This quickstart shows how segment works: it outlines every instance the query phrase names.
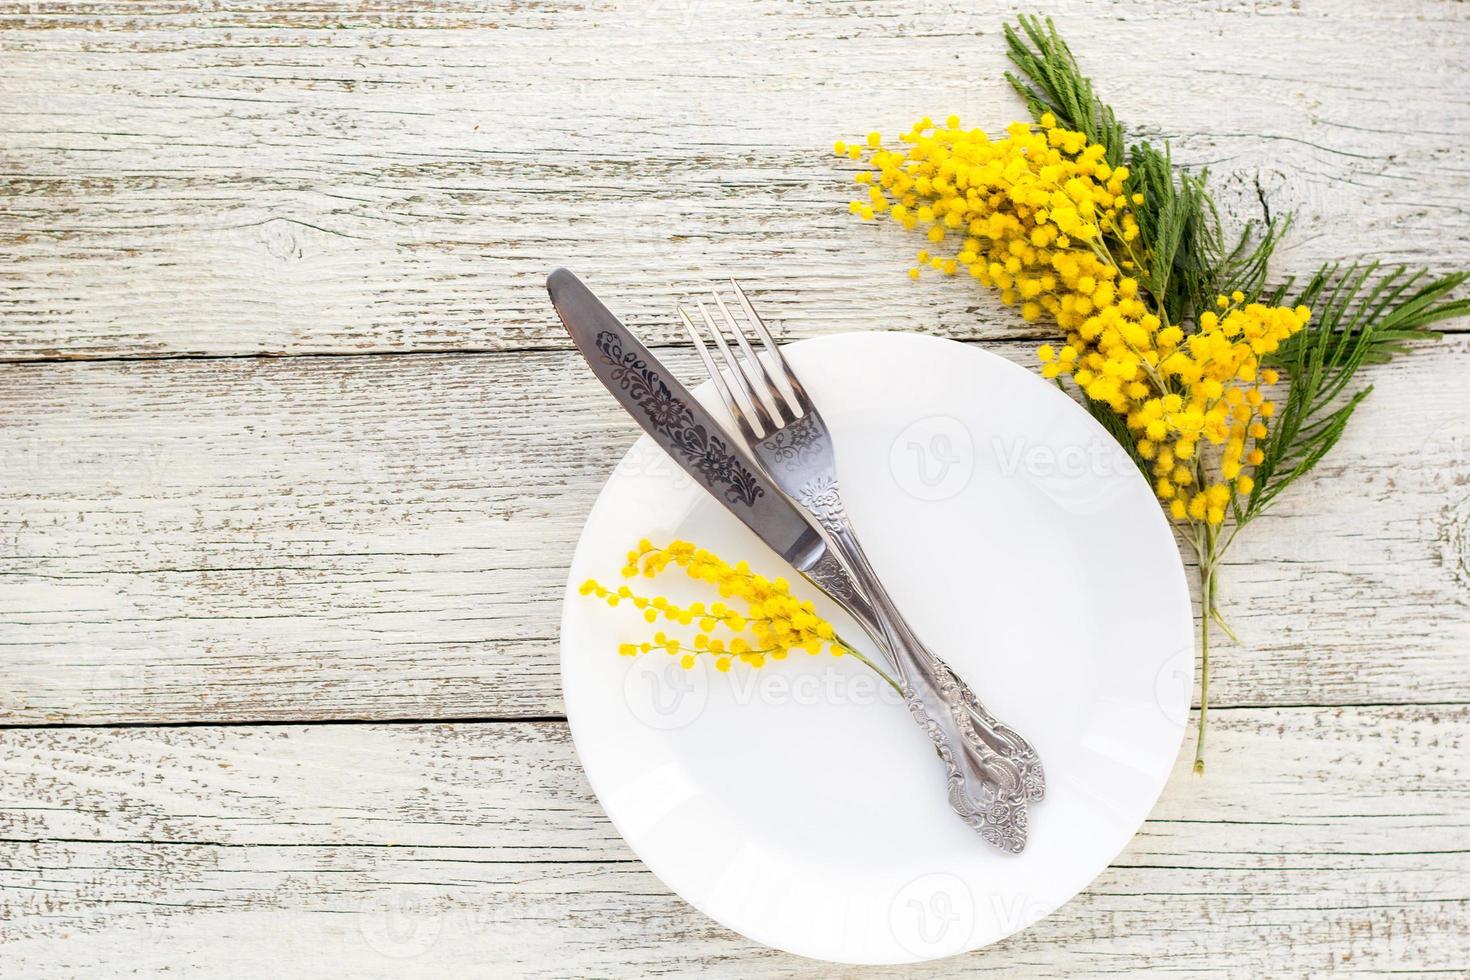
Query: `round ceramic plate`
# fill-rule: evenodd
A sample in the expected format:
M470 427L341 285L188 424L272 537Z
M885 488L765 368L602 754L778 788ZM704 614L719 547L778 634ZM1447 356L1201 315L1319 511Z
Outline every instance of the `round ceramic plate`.
M562 681L571 730L587 776L613 823L648 867L684 899L724 925L766 945L819 959L866 964L913 962L979 948L1030 925L1081 891L1120 852L1150 812L1180 751L1193 677L1191 606L1178 550L1159 506L1138 471L1107 433L1065 394L1019 366L969 345L914 335L874 333L806 340L784 349L832 430L847 507L876 569L921 637L964 677L992 711L1030 739L1047 769L1048 796L1030 809L1029 846L1018 856L989 847L947 808L941 764L895 694L856 658L798 655L756 670L737 664L726 674L703 664L686 672L666 653L620 658L617 647L677 626L647 624L629 603L613 609L577 592L589 576L617 584L626 552L640 540L689 540L769 575L787 575L860 650L878 657L858 629L683 473L645 435L631 449L595 503L572 563L562 626ZM683 601L715 598L673 569L636 587ZM695 394L712 409L717 400L707 381Z

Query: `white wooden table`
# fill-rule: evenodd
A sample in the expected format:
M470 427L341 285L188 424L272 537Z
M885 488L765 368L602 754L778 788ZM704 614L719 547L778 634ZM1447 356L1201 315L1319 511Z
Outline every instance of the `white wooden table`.
M565 566L591 500L635 430L577 363L544 298L544 273L559 262L578 268L693 376L668 313L673 290L738 268L786 337L878 328L939 332L1029 363L1037 333L963 281L903 278L912 239L850 220L847 185L827 153L833 137L953 112L994 129L1022 112L1002 82L1001 6L945 0L804 3L773 0L549 0L531 3L295 0L0 0L0 976L628 975L833 976L839 971L757 947L696 914L641 866L604 817L573 756L559 700L556 636ZM1151 967L1191 975L1470 974L1470 322L1439 345L1374 373L1375 391L1331 461L1237 544L1224 597L1242 641L1216 657L1209 775L1197 780L1180 765L1156 812L1113 867L1057 914L997 947L905 975L1116 973ZM1443 1L1043 2L1135 133L1172 140L1178 161L1209 166L1233 216L1294 210L1299 219L1276 269L1301 274L1327 258L1365 254L1450 271L1470 264L1470 6Z

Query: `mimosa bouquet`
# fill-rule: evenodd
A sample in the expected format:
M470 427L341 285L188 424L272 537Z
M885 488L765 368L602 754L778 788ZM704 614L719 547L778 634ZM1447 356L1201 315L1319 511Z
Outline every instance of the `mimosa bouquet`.
M1089 411L1132 457L1197 560L1201 631L1200 711L1194 771L1203 773L1212 625L1233 636L1217 604L1220 563L1236 535L1330 452L1371 388L1356 381L1360 370L1404 353L1410 342L1436 338L1429 325L1470 311L1470 301L1450 294L1468 278L1464 271L1441 277L1354 260L1323 266L1304 280L1271 280L1268 260L1290 225L1290 215L1228 230L1207 186L1207 175L1174 166L1167 148L1128 138L1112 110L1100 100L1051 22L1024 16L1004 33L1016 72L1006 76L1031 111L1033 122L1013 122L1001 136L923 118L890 145L875 131L859 144L836 143L836 154L868 164L853 177L867 192L849 208L866 221L885 217L927 239L908 275L916 279L927 271L976 279L1027 320L1055 324L1061 338L1036 349L1042 375L1076 391Z

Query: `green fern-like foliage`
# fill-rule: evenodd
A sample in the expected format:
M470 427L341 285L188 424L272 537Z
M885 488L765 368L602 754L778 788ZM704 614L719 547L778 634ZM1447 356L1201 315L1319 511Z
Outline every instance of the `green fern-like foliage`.
M1449 296L1470 277L1464 271L1424 282L1427 273L1399 267L1380 274L1378 264L1325 265L1298 291L1290 281L1266 296L1268 302L1304 305L1313 310L1313 321L1272 356L1271 363L1289 374L1288 390L1262 448L1265 457L1255 469L1255 487L1236 517L1240 524L1262 512L1286 488L1316 467L1337 443L1354 411L1372 390L1371 384L1352 390L1357 372L1366 365L1381 364L1406 351L1412 342L1441 336L1428 328L1436 322L1470 313L1470 299Z
M1426 271L1400 268L1381 274L1376 264L1325 265L1298 290L1293 281L1268 289L1270 258L1291 223L1291 215L1250 222L1232 236L1208 187L1207 171L1192 173L1175 166L1167 144L1159 148L1144 139L1129 141L1112 108L1101 99L1050 19L1024 15L1004 29L1008 56L1016 69L1005 76L1036 119L1049 112L1062 127L1078 131L1105 148L1110 165L1128 164L1128 190L1144 197L1134 210L1140 229L1139 282L1175 323L1190 331L1198 314L1212 307L1215 296L1239 292L1267 304L1305 305L1314 312L1308 327L1283 345L1270 362L1288 375L1287 392L1270 430L1248 499L1233 504L1237 525L1259 514L1285 489L1314 468L1338 441L1350 417L1372 387L1354 387L1354 378L1363 366L1380 364L1406 351L1411 343L1440 336L1427 328L1438 321L1470 313L1470 300L1450 296L1467 279L1465 272L1431 279ZM1148 466L1137 451L1134 435L1107 405L1088 401L1087 408L1124 447L1148 477Z

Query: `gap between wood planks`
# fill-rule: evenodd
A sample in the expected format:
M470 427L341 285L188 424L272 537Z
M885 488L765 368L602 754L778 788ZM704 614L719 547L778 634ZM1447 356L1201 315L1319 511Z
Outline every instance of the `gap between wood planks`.
M46 837L22 838L0 837L0 844L54 844L90 846L124 846L214 848L251 850L272 849L391 850L456 851L460 852L480 850L475 845L411 844L360 842L236 842L147 838L125 839ZM1335 871L1334 867L1315 865L1277 865L1255 868L1224 864L1179 864L1118 860L1107 865L1109 870L1192 871L1275 874L1286 872ZM474 858L454 857L455 864L510 866L572 866L643 865L640 858L558 858L552 859ZM1388 857L1447 856L1470 853L1470 849L1435 850L1405 850L1364 852L1332 851L1331 856L1354 857ZM1172 892L1115 892L1099 890L1092 894L1107 896L1131 897L1145 894L1178 895ZM1433 904L1457 904L1464 900L1456 898L1420 898L1422 902ZM1284 852L1234 850L1233 854L1279 856ZM1244 821L1190 821L1201 824L1240 824ZM1402 908L1401 904L1358 906L1362 908ZM1181 821L1148 819L1146 823L1167 824ZM1301 856L1312 856L1312 852L1303 852Z
M260 727L271 728L344 726L454 726L540 724L567 724L566 715L492 716L397 717L375 718L370 717L281 719L190 720L183 721L0 723L0 731L185 729L242 728ZM1211 715L1243 711L1276 710L1305 710L1420 708L1453 708L1470 706L1469 700L1427 702L1399 701L1347 703L1236 703L1210 706ZM1190 710L1193 715L1199 708L1195 702Z
M373 349L325 351L260 351L210 354L185 352L129 355L111 354L94 356L84 353L38 357L20 357L0 355L0 366L42 366L64 364L101 364L182 361L224 361L282 359L337 359L371 357L417 358L422 357L485 356L512 357L523 354L548 353L570 353L575 349L569 344L531 343L513 348L469 347L407 350ZM947 338L966 345L993 346L1037 345L1062 339L1058 333L994 338ZM1458 318L1436 324L1437 331L1447 336L1470 332L1470 318ZM654 351L692 350L692 345L681 343L656 343L649 348ZM808 337L783 335L776 339L782 343L795 342ZM1433 344L1433 340L1424 340L1424 345Z

